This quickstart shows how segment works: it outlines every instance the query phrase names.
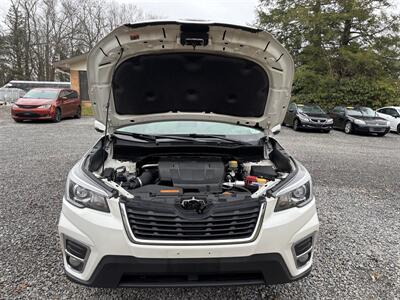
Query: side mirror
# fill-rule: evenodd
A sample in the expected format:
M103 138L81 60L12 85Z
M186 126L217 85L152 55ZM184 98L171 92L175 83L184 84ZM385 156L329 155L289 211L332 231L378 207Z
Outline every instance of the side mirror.
M94 122L94 127L97 132L104 133L105 129L105 125L100 122L96 120Z
M281 130L281 124L279 124L277 125L271 129L272 134L275 135L279 134Z

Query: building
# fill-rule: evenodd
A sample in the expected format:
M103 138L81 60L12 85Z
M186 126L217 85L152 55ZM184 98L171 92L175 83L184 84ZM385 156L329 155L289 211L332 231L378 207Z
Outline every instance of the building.
M89 101L88 85L87 76L87 58L88 54L86 53L81 55L80 55L67 59L62 60L54 63L54 67L59 71L69 74L70 78L71 88L78 92L82 101Z
M34 88L70 88L70 82L65 82L45 81L30 81L12 80L3 86L3 88L10 89L20 89L25 91L26 92Z

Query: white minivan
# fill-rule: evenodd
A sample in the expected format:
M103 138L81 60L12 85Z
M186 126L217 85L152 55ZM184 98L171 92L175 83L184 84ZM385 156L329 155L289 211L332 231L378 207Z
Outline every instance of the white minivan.
M121 26L100 41L88 55L89 91L97 121L105 125L105 133L71 170L68 176L60 220L58 225L66 274L72 281L88 286L105 287L199 286L284 283L302 278L310 273L319 223L310 175L303 165L288 154L273 137L280 127L289 104L294 68L292 57L272 35L259 29L219 23L175 21L152 21Z

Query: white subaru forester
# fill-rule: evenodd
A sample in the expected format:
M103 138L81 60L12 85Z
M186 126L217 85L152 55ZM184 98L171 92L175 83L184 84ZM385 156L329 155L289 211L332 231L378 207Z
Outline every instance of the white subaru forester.
M289 54L270 34L254 28L218 23L174 21L152 21L121 26L100 41L88 55L89 92L97 121L105 125L106 133L69 172L58 229L60 235L66 274L73 281L84 285L101 287L199 286L250 284L269 284L289 282L306 276L311 270L314 246L319 225L310 175L300 163L287 154L272 136L279 130L289 102L294 69L294 64Z

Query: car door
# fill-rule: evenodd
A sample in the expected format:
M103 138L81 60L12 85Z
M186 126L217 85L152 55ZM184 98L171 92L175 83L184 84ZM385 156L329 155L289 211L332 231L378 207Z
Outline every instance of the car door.
M339 125L339 118L341 110L341 108L339 107L335 107L329 114L329 115L333 120L333 127L336 128L340 128Z
M392 121L392 117L390 116L389 111L391 109L387 108L381 108L383 109L378 109L377 111L377 115L382 118L389 121Z
M70 113L71 116L75 116L77 112L80 105L80 100L77 92L73 90L72 89L67 97L69 98L70 102L69 102L71 110Z
M392 108L387 108L386 111L386 113L388 117L388 119L387 119L390 123L391 130L397 131L397 127L400 122L400 115L396 109Z
M347 123L347 110L345 108L341 107L338 113L337 121L338 127L338 128L343 129L345 128L345 124Z
M66 96L66 98L64 102L66 109L66 114L67 116L71 116L75 115L76 111L76 100L74 97L74 91L70 90L65 90Z
M65 117L69 115L69 111L67 95L67 91L65 90L61 90L59 94L58 100L60 104L59 103L60 110L61 108L62 117Z

